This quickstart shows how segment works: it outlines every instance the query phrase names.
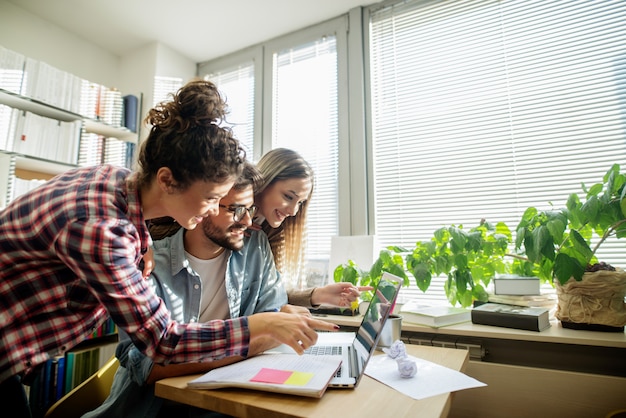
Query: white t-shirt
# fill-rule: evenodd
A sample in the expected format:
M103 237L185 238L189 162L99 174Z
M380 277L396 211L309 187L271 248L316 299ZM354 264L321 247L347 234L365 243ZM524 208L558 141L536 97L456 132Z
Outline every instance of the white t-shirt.
M198 259L185 251L186 256L189 261L192 268L200 276L202 284L202 293L201 297L199 322L205 322L215 319L230 319L230 314L225 285L225 277L227 262L230 255L230 250L225 250L222 254L213 259L207 260Z

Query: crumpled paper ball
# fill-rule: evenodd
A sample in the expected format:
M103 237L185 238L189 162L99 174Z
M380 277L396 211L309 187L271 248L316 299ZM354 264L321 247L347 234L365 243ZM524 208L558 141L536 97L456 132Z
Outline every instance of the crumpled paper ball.
M406 357L406 349L404 344L401 340L397 340L388 348L383 348L383 350L390 358L395 359L402 357Z
M397 340L388 348L383 348L383 350L391 359L395 359L397 363L398 370L402 378L411 378L416 375L417 371L417 367L415 362L408 357L406 353L406 348L404 344L401 340Z
M417 367L415 361L411 360L407 357L402 357L396 359L398 370L402 378L411 378L416 375L417 371Z

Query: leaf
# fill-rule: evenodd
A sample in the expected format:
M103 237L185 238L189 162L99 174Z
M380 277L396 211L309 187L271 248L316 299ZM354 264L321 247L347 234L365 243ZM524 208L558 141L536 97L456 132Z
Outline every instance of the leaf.
M602 206L602 204L599 199L595 196L590 196L586 202L581 206L581 211L584 216L584 221L588 222L592 222L594 223L598 222L599 217Z
M495 232L494 236L495 235L502 235L507 238L508 241L512 240L512 234L508 226L503 222L498 222L496 225Z
M422 292L426 292L430 285L432 278L430 271L427 265L423 264L418 264L413 268L412 273L416 280L416 284Z
M573 277L575 280L579 281L581 280L585 270L585 266L582 266L577 259L571 257L563 253L559 253L556 258L554 264L554 272L555 276L561 284L563 284Z
M522 221L527 221L527 222L531 220L536 216L538 212L536 208L532 207L528 207L522 216Z
M566 229L566 220L565 222L560 218L557 217L549 221L546 226L554 242L561 242L563 239L563 235Z
M465 293L472 280L470 272L467 270L456 270L454 274L457 291L458 294L461 295Z
M546 226L540 225L536 229L532 231L533 250L538 252L533 252L531 260L536 261L540 260L540 254L550 259L554 259L555 254L554 242L550 233Z
M570 234L570 239L572 242L574 248L578 253L582 255L586 263L593 255L593 253L587 242L581 235L578 231L572 230Z
M518 249L522 248L526 234L525 236L526 229L523 227L519 227L516 232L516 235L515 248Z
M395 246L388 246L387 249L396 253L404 253L409 252L409 250L403 247L393 245Z
M487 302L488 300L489 295L482 285L478 285L476 286L475 286L471 293L473 298L480 301Z
M458 293L458 298L457 298L462 307L468 307L472 305L473 299L473 293L471 292L465 292L461 293Z

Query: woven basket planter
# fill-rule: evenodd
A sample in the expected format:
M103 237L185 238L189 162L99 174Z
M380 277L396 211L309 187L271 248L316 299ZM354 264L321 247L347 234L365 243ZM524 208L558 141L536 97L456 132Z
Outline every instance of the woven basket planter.
M555 285L557 291L558 301L556 316L561 322L563 327L567 328L622 332L626 323L626 305L624 301L626 294L626 272L620 269L614 271L603 270L585 273L581 281L569 280L563 286L556 280Z

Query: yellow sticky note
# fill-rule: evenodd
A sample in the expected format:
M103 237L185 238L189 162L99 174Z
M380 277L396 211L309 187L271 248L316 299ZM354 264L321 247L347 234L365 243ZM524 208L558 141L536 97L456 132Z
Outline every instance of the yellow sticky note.
M314 374L307 372L300 372L294 371L288 379L283 383L295 386L304 386L313 378Z

